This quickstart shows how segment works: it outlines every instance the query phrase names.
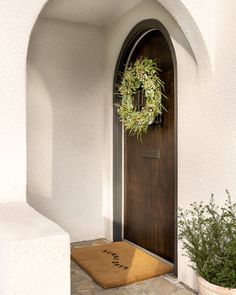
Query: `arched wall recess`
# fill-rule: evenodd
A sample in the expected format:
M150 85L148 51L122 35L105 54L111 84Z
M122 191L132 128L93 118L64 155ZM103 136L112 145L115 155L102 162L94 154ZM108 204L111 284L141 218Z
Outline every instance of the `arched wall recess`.
M68 21L49 20L40 16L32 33L28 55L27 106L27 153L28 159L27 168L27 195L28 201L32 206L64 228L70 235L71 241L86 240L97 238L103 236L103 169L104 129L104 116L103 111L105 103L104 71L105 45L103 29L94 26L83 24L75 24ZM40 79L31 70L34 69Z
M191 13L185 6L183 1L175 0L177 1L168 1L162 0L158 1L154 0L154 4L159 3L169 11L169 12L177 22L179 24L187 39L193 52L196 63L198 67L199 75L203 77L210 71L211 65L205 42L202 35L200 30L195 21ZM31 20L31 31L33 27L33 24L36 20L43 6L48 2L44 0L37 0L37 9L34 10L34 14ZM30 30L28 31L29 35L30 35Z
M210 51L203 34L199 26L195 20L193 14L187 7L185 4L185 0L174 0L176 1L168 0L154 0L163 6L170 14L176 21L182 30L186 37L192 49L198 65L200 73L205 76L212 72L213 64L213 55ZM29 33L29 37L33 29L35 23L44 7L45 7L50 0L44 1L46 0L37 0L34 6L35 11L32 15L31 25L32 23Z
M28 43L34 25L43 7L48 1L44 0L30 1L24 0L17 4L13 1L5 0L1 2L1 10L4 20L1 27L2 37L9 41L1 44L2 53L6 53L5 58L1 63L2 68L11 66L15 75L11 74L11 79L19 81L15 76L21 77L22 81L18 87L19 91L15 92L13 88L6 83L4 77L1 78L1 84L6 85L4 89L4 96L10 97L16 95L21 106L25 103L25 79L26 73L25 68ZM197 22L193 23L194 18L190 10L187 9L185 4L186 0L178 0L174 1L170 0L161 0L157 2L164 6L174 17L180 25L183 31L187 37L197 59L198 63L207 68L211 68L211 64L209 58L209 54L207 54L204 40ZM12 154L8 148L1 163L12 163L12 167L15 167L14 172L10 171L8 175L4 164L0 171L4 184L2 188L1 201L5 202L9 200L25 200L24 186L26 181L21 179L25 178L23 169L24 169L23 161L25 152L24 141L22 138L22 147L21 151L22 156L20 161L17 159L13 160ZM22 119L20 121L25 120L24 107L21 112ZM17 49L17 54L12 49L11 41ZM10 140L6 137L4 142L11 145ZM24 132L23 123L19 134ZM8 127L9 132L5 132L11 134L11 126ZM8 183L14 181L18 179L19 183ZM16 71L14 71L16 64L18 65ZM9 113L12 109L9 104ZM206 57L206 63L203 61ZM14 118L14 115L8 115ZM8 118L5 111L7 121ZM9 158L9 162L5 160ZM9 102L5 104L8 106ZM200 62L201 58L204 59ZM17 188L19 188L17 193Z
M200 70L207 72L211 72L213 65L213 56L206 41L203 33L200 27L194 17L194 15L185 3L185 0L154 0L163 6L177 22L185 35L193 51ZM34 24L39 16L44 7L50 2L50 0L44 1L46 0L38 0L35 4L35 13L33 16L32 23ZM32 25L30 34L33 28Z

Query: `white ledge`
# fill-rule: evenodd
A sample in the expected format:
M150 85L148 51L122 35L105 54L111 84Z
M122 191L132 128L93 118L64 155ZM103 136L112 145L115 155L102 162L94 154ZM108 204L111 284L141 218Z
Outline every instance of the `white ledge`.
M43 216L31 207L25 202L17 202L13 203L0 204L0 241L12 241L29 240L41 238L50 236L55 235L64 235L67 233L58 226L58 225Z
M0 204L0 295L47 295L51 294L66 295L70 295L70 246L69 235L57 225L40 214L24 202Z

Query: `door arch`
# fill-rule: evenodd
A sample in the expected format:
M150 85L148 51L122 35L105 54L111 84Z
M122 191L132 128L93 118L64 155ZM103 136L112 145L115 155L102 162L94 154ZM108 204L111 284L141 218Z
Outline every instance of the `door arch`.
M119 55L116 66L113 87L114 99L114 103L120 102L116 87L119 77L119 73L124 71L126 65L132 57L132 52L134 52L139 45L143 38L154 32L158 32L162 35L166 42L172 59L174 77L173 80L173 95L174 99L173 112L173 145L174 149L173 154L174 158L173 163L173 206L174 210L173 221L173 227L174 231L173 236L173 260L175 268L175 274L177 274L177 64L176 57L169 33L163 25L158 21L154 19L148 19L137 24L131 31L125 40ZM115 107L114 106L113 121L113 236L114 242L123 239L123 206L124 208L123 199L123 181L122 177L123 173L122 155L123 151L122 127L119 121L119 118Z

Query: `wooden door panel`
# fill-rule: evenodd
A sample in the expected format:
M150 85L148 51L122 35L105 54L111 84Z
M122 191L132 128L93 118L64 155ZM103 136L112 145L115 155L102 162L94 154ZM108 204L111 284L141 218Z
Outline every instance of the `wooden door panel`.
M161 77L165 84L167 98L164 103L168 111L163 113L161 124L153 124L147 134L142 137L142 143L134 136L125 135L124 159L125 163L125 197L124 238L133 242L173 262L174 260L174 245L175 241L174 232L175 221L174 178L174 95L174 75L173 64L169 47L163 35L158 31L153 31L144 37L136 48L132 56L131 61L135 61L139 56L143 56L153 58L157 58L158 64L162 71ZM160 155L159 159L148 158L143 156L149 151L157 151Z

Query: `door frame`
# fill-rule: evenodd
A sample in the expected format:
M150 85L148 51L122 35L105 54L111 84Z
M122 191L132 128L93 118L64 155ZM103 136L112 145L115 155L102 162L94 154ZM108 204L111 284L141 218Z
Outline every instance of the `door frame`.
M145 34L151 30L157 30L161 32L165 38L170 48L174 70L174 190L175 224L174 259L174 272L177 277L177 274L177 216L178 201L177 192L177 178L178 180L177 157L177 63L175 51L169 34L167 30L162 23L155 19L148 19L140 22L132 29L126 38L121 49L116 65L113 83L113 104L118 103L120 99L117 94L117 82L119 73L124 72L126 64L130 57L130 51L131 53L137 43ZM123 165L122 161L123 157L123 133L115 105L113 108L113 240L118 241L122 240L123 226L123 170Z

